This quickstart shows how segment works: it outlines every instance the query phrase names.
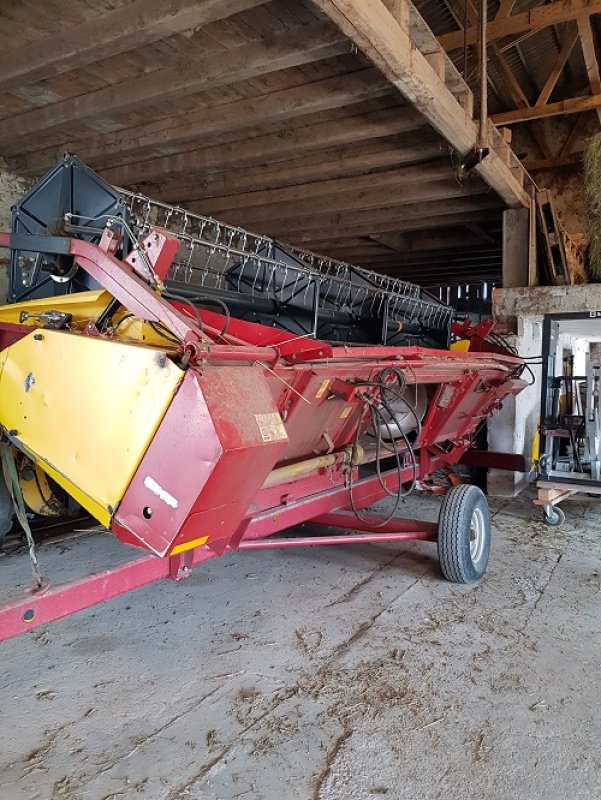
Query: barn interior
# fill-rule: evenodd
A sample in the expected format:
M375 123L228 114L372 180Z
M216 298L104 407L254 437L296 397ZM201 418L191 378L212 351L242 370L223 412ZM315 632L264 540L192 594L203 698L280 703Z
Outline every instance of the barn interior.
M0 765L0 794L9 798L185 800L441 797L471 791L501 800L537 796L589 800L598 792L598 693L593 669L597 624L601 439L600 283L588 244L601 222L586 199L584 161L601 121L600 0L68 0L25 0L0 7L0 232L8 232L0 257L0 328L38 315L49 285L55 299L97 287L27 258L37 249L14 236L87 237L81 225L111 225L121 212L87 203L92 184L127 201L124 232L147 235L151 207L159 230L177 234L191 266L195 247L202 250L201 288L217 297L198 326L209 330L225 298L207 279L224 246L245 258L302 263L327 274L358 276L389 292L404 292L447 313L448 343L408 317L370 344L451 349L465 331L499 356L521 358L531 379L505 392L476 432L478 456L431 479L413 481L414 495L393 506L387 497L373 506L380 516L426 518L420 539L427 539L444 491L467 479L487 491L495 540L492 573L472 588L442 583L427 543L374 539L354 545L234 553L230 542L215 562L178 565L175 583L153 584L142 561L129 573L128 549L105 534L106 520L89 529L87 514L38 526L30 508L34 544L25 540L17 521L0 547L0 640L6 653L5 713L13 732ZM339 302L324 328L316 296L313 328L291 327L282 308L262 306L254 287L241 319L341 345L363 344L365 308ZM78 405L77 385L102 385L91 358L61 382L61 408L47 411L64 425L66 401ZM2 390L12 371L1 361L0 422L6 447L19 439L18 426L7 423L21 398ZM27 559L34 545L54 588L31 596ZM165 284L190 325L186 266ZM236 307L226 298L227 321L215 343L226 349L245 328L228 329ZM309 515L293 535L316 537ZM335 440L326 451L311 449L312 463L336 453ZM101 412L89 447L103 444ZM80 453L65 428L64 450ZM252 346L288 345L281 336ZM283 384L275 365L257 362ZM25 393L36 384L28 366Z

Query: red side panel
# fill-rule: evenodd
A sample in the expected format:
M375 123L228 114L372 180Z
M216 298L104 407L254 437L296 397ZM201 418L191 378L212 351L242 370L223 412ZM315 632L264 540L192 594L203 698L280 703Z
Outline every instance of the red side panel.
M138 544L162 556L174 547L204 537L209 537L209 542L231 536L237 529L251 502L286 446L287 439L279 414L260 367L224 366L188 371L117 510L113 525L114 532L125 541Z
M33 332L34 329L30 326L22 325L11 323L0 323L0 352L26 336L27 335Z

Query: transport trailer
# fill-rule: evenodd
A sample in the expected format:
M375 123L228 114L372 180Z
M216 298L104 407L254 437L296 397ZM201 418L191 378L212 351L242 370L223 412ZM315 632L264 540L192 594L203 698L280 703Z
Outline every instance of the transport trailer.
M139 550L133 560L71 583L54 584L38 569L32 542L35 585L0 608L0 640L163 578L184 579L195 565L229 551L423 539L436 543L444 577L465 584L479 579L488 567L491 521L485 496L476 486L455 486L443 500L438 524L396 518L402 498L435 469L457 463L471 446L477 429L505 398L522 391L524 362L491 338L492 325L455 324L450 309L412 285L282 245L269 239L111 187L71 156L60 161L15 207L12 232L0 234L0 243L11 255L10 303L0 308L0 416L5 520L15 511L27 530L27 513L78 504L123 542ZM325 528L322 535L302 535L288 529L308 521ZM390 496L391 512L379 517L364 509ZM32 497L31 478L46 489Z

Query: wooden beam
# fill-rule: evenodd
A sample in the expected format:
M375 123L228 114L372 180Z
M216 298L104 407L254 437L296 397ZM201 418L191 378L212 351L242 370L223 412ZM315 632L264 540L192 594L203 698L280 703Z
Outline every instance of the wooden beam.
M541 5L520 13L504 18L490 21L487 26L487 42L494 42L506 36L533 32L554 25L576 19L580 16L601 13L601 0L555 0L557 1ZM464 31L457 31L440 36L439 41L446 51L450 51L464 47ZM475 44L477 40L477 26L470 26L467 31L467 44Z
M396 0L394 17L381 0L313 0L314 4L327 14L392 83L431 123L462 156L472 151L478 138L475 123L445 83L445 79L417 47L409 32L409 19L418 13L408 0ZM477 168L480 174L508 205L526 205L529 197L508 166L512 154L508 146L498 134L491 133L491 152ZM515 170L521 170L520 166L514 163Z
M588 16L580 16L577 21L578 32L581 42L582 50L592 95L601 93L601 79L591 24ZM596 111L599 121L601 121L601 108L597 107Z
M530 108L500 113L492 116L493 123L498 126L509 125L531 120L578 113L595 109L601 105L601 93L590 96L577 97L540 106L534 106Z
M530 104L515 76L507 64L504 57L494 44L489 47L489 57L490 61L498 73L505 90L513 105L519 108L528 107Z
M575 122L573 124L570 131L563 144L557 156L559 158L569 157L573 153L575 145L579 138L583 128L585 127L586 121L586 115L581 114L576 116Z
M574 165L580 163L583 157L583 152L575 152L556 157L552 159L545 159L526 161L524 163L525 168L530 172L554 169L561 167Z
M112 133L107 133L64 143L62 150L73 152L93 166L96 159L107 159L107 154L113 154L114 159L127 152L139 153L140 160L146 156L149 148L161 146L172 147L183 142L202 141L203 137L277 121L283 121L322 111L350 105L390 92L388 79L371 69L361 71L283 90L259 97L197 110L181 116L163 118L153 123L138 125ZM59 154L54 146L13 160L14 167L24 174L36 174L55 160ZM14 146L18 154L18 142Z
M529 107L530 104L515 76L507 64L505 58L498 45L494 43L490 43L487 48L488 55L490 62L497 72L502 86L498 87L491 84L495 92L502 101L519 108ZM545 158L550 157L551 153L543 133L537 130L532 126L529 130L531 137L538 147ZM450 8L457 25L462 28L466 13L462 14L460 6L461 0L445 0L446 5ZM478 24L479 14L471 0L465 0L467 11L468 24L474 26ZM509 15L513 6L514 0L502 4L495 19L499 19ZM488 77L490 83L490 70Z
M167 202L183 205L190 201L204 198L230 196L249 191L255 192L359 174L377 169L397 167L419 161L431 160L441 155L439 145L426 138L421 143L409 142L405 144L387 139L333 149L320 150L299 158L241 169L237 168L223 172L203 174L191 173L178 181L171 181L159 186L139 186L140 191Z
M495 20L499 20L504 19L510 16L516 3L516 0L501 0L499 8L494 18Z
M241 209L245 214L255 207L273 207L283 210L286 204L294 203L300 215L303 201L343 194L343 208L358 193L382 188L403 189L410 195L412 186L418 184L423 187L429 183L448 179L451 170L449 159L439 159L429 163L409 166L404 168L388 170L361 175L304 183L268 190L259 189L234 195L230 194L208 198L202 201L203 213L211 215L227 213L233 210Z
M181 182L196 171L212 172L231 166L238 167L275 161L279 159L327 148L358 143L415 131L426 125L424 118L410 106L379 112L343 117L334 121L289 127L281 131L224 144L220 144L161 158L153 158L103 170L103 177L111 183L122 187L172 176L180 176Z
M519 108L529 107L530 103L515 76L507 64L505 58L497 44L491 42L487 48L489 59L499 76L504 91L502 95L498 88L495 89L501 100L505 101L509 98L510 103ZM531 136L545 158L551 157L551 153L544 135L532 126L529 130ZM457 24L463 28L463 22L457 0L445 0L446 4L450 7ZM478 12L470 0L465 0L467 7L468 24L475 26L478 22ZM514 0L510 0L500 6L496 19L504 18L510 14Z
M43 106L0 121L0 144L68 123L132 112L156 103L254 78L261 75L309 63L349 52L350 46L347 39L328 22L297 27L263 40L255 41L222 51L179 59L172 66L88 93Z
M570 56L573 48L578 38L578 31L575 27L566 38L557 57L546 81L535 103L536 106L542 106L547 103Z
M50 35L27 45L3 52L0 70L0 91L9 91L16 85L22 86L100 61L184 31L225 18L263 4L265 0L151 0L136 0L117 9L100 14L84 22L74 26L65 21L64 32Z

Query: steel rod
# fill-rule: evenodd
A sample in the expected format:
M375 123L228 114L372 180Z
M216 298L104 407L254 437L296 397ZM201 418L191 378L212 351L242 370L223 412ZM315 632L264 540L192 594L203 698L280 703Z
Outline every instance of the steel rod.
M247 540L241 542L237 550L261 550L278 548L283 549L313 546L328 546L344 544L365 544L388 543L398 541L425 540L434 541L433 535L427 531L416 530L411 532L343 534L326 536L301 537L287 538Z

